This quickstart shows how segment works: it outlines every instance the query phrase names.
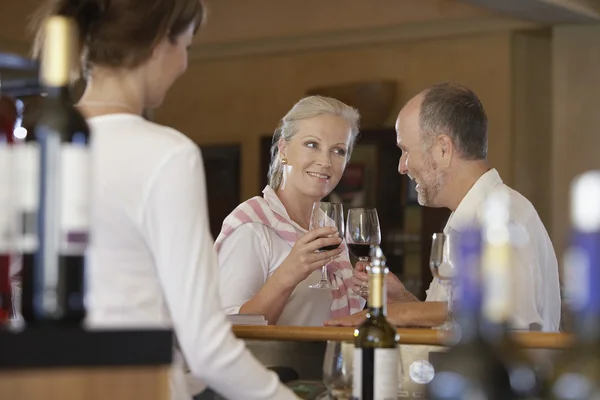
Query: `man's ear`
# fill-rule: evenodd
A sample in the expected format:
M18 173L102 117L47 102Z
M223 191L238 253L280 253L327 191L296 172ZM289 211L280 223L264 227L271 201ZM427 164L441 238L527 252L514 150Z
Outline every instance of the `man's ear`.
M446 167L449 166L455 151L452 140L449 135L441 134L436 139L438 142L438 147L439 151L438 158L439 156L438 163Z

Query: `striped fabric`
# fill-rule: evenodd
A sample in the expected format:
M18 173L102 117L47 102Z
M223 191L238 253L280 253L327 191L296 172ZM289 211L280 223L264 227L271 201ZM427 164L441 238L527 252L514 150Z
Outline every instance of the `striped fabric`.
M286 218L273 210L264 198L256 196L241 204L224 220L221 231L215 242L215 248L218 254L222 243L235 229L246 223L260 223L275 231L292 248L300 236L296 230ZM336 285L337 289L331 291L333 299L331 309L332 317L336 318L350 315L362 310L359 296L348 290L348 284L352 274L352 266L347 256L346 244L342 242L341 247L344 251L334 260L327 265L328 276L332 284Z

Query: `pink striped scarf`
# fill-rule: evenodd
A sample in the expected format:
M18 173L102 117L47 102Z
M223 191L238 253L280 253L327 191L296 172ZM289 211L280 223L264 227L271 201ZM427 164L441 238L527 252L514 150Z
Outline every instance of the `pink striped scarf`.
M258 222L272 229L292 248L300 236L292 224L283 216L273 210L266 199L257 196L241 204L224 220L221 231L215 242L215 248L218 255L222 242L237 228L246 223ZM331 291L333 299L331 309L332 317L336 318L350 315L362 310L360 297L348 289L349 280L352 276L352 266L347 255L346 245L343 241L341 245L344 251L334 260L327 265L328 278L339 288Z

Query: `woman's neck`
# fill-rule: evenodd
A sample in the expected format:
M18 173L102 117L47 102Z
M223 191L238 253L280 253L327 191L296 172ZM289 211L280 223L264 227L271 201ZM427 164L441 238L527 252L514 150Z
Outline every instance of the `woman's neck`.
M144 106L144 96L142 86L134 73L121 73L106 71L98 71L93 73L87 84L85 92L77 104L87 117L119 113L128 113L138 115L142 114Z
M289 187L285 189L280 187L276 192L277 195L284 206L291 220L295 222L303 228L307 230L309 229L311 213L314 202L320 201L320 199L308 198Z

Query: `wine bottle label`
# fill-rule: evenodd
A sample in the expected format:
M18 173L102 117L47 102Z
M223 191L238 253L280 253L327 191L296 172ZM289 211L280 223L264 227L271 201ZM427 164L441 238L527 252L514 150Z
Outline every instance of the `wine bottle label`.
M76 145L64 142L61 147L60 162L61 199L60 204L60 239L59 252L64 255L83 255L87 247L90 220L89 197L90 178L89 153L87 146Z
M482 265L484 278L483 280L484 292L483 311L485 316L491 321L498 323L504 321L509 317L511 310L511 286L510 261L510 247L508 243L504 243L499 245L489 244L485 250Z
M15 192L12 183L13 174L12 167L12 157L11 146L0 144L0 254L5 254L11 251L11 247L14 233L12 219L14 215L13 208L13 199Z
M596 284L600 278L600 270L593 267L593 262L600 259L600 232L591 232L589 233L579 232L574 234L572 244L565 254L564 259L564 265L565 299L573 310L579 312L600 312L600 293L597 289Z
M472 310L480 310L482 298L480 265L481 257L481 232L479 229L471 228L455 233L459 238L454 242L458 251L454 251L457 255L457 264L458 272L456 281L457 285L457 294L456 298L457 308L459 311Z
M398 377L398 350L395 348L355 348L353 362L353 387L352 396L353 400L364 400L368 399L379 400L395 400L397 397L398 386L399 382Z
M37 228L36 221L39 202L39 180L40 176L39 145L34 142L26 142L28 143L15 145L13 150L15 161L15 174L17 191L16 196L17 228L17 251L24 253L34 253L38 248Z

